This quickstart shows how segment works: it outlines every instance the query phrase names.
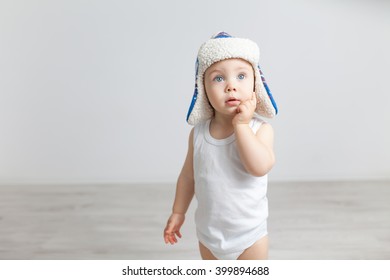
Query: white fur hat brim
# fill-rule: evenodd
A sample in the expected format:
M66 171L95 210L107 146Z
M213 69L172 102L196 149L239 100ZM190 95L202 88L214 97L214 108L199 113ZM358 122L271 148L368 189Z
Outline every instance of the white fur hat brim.
M256 113L267 118L273 118L277 113L277 107L263 76L259 66L259 61L260 53L257 44L248 39L230 37L227 33L222 32L205 42L200 48L198 53L197 62L195 89L193 97L187 116L187 122L192 125L196 125L198 123L213 117L214 111L209 102L204 89L204 84L203 80L205 71L213 64L219 61L232 58L240 58L249 62L253 67L255 78L255 92L259 101L255 110Z

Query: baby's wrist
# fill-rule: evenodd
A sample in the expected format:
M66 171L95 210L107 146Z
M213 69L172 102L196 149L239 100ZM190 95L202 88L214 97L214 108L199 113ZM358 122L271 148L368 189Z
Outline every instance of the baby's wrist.
M245 127L249 127L249 122L247 123L237 123L233 124L233 126L234 130L241 129L239 128Z
M177 211L173 210L175 211L172 211L172 215L181 215L185 216L185 213Z

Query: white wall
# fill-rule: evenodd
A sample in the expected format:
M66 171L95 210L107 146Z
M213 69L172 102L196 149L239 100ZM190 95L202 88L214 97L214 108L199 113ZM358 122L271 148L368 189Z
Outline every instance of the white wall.
M184 122L193 91L195 58L199 45L218 31L224 30L238 37L249 37L260 45L262 56L262 67L280 110L279 116L271 121L276 131L277 164L271 174L272 180L390 179L390 91L389 80L390 58L388 52L390 48L390 5L384 1L274 1L201 0L197 1L77 1L73 0L55 1L1 0L0 5L0 184L19 183L174 182L180 170L186 151L188 133L191 127Z

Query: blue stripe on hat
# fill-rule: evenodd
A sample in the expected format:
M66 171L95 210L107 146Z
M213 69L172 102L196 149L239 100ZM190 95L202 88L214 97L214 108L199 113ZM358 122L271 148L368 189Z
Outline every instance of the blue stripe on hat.
M264 86L267 92L268 96L270 99L273 106L275 110L275 114L279 113L278 112L278 108L274 99L272 95L270 90L269 89L268 85L265 83L263 83Z
M194 107L197 99L198 91L197 86L195 86L195 88L192 100L190 106L190 107L187 114L186 120L188 123L189 118Z
M261 70L260 65L258 65L258 68L261 76L262 82L269 98L275 110L275 114L279 113L278 112L277 104L276 103L268 86L263 73Z
M198 91L197 86L197 82L196 80L198 75L199 61L197 58L195 65L195 88L191 103L187 114L186 120L188 123L188 120L195 105L197 99Z
M232 38L232 36L225 32L219 32L218 34L212 37L213 39L222 38Z

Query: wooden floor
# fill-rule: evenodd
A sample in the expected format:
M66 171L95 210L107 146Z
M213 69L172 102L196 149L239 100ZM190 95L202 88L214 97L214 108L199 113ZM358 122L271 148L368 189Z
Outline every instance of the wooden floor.
M162 185L66 185L0 186L0 259L200 259L197 247L193 217L196 201L190 208L183 230L183 237L180 243L174 246L163 243L162 232L171 208L175 185ZM270 215L269 219L270 259L390 259L390 182L348 182L274 183L270 182L269 190Z

